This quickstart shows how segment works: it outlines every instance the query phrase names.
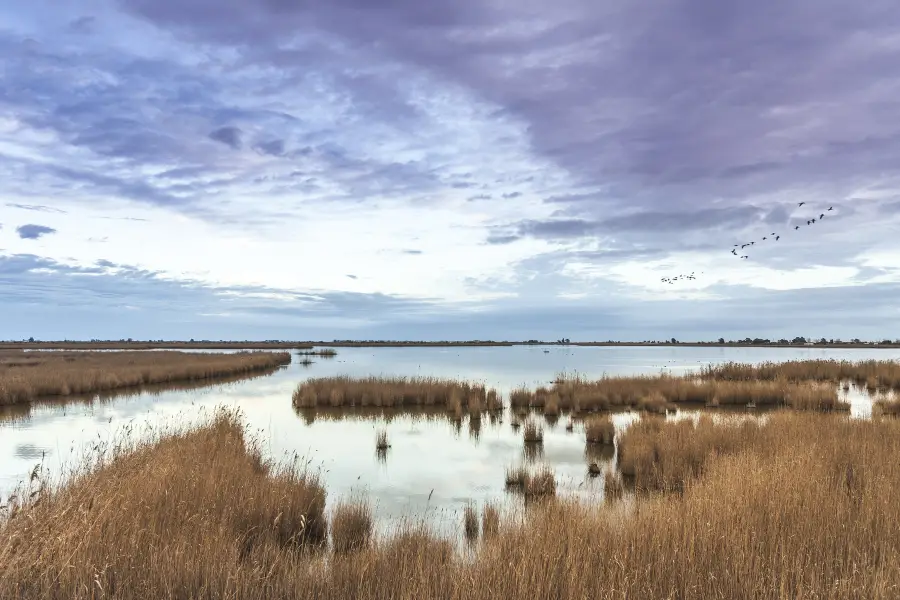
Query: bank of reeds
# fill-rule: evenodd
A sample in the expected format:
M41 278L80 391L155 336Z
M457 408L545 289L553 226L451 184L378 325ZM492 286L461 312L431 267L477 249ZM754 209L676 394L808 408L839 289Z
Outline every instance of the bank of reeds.
M873 405L873 412L878 415L895 416L900 416L900 399L896 398L887 399L877 400Z
M295 408L314 408L318 406L345 407L381 407L385 408L417 406L432 407L445 407L448 412L480 413L486 410L493 412L502 409L502 403L496 391L483 385L454 380L425 377L374 377L356 378L341 376L309 379L300 384L293 393L292 401Z
M337 351L331 348L324 348L326 349L312 350L306 350L296 353L301 356L314 356L326 358L333 358L338 354Z
M476 507L471 503L466 505L463 512L463 526L465 539L471 543L477 541L479 534L479 521Z
M65 488L19 507L16 516L0 521L0 598L83 599L269 598L320 599L446 598L452 600L486 600L490 598L689 598L699 600L781 598L892 600L900 587L900 493L900 419L852 420L837 416L778 412L757 427L768 433L750 439L727 423L724 429L742 440L738 448L708 455L699 474L686 480L681 494L639 495L625 515L620 510L562 500L534 505L520 522L504 522L488 544L474 548L470 557L455 557L451 545L420 526L373 539L360 551L335 554L326 562L313 558L297 543L300 523L318 523L317 511L303 510L324 492L312 481L260 468L229 423L123 454Z
M850 406L840 400L837 387L812 382L794 383L785 380L769 381L721 381L699 380L695 377L658 376L604 377L597 380L590 380L577 377L559 377L550 388L540 387L533 391L522 388L514 390L509 397L513 409L528 408L552 412L569 411L577 413L633 408L663 414L681 404L741 407L749 404L766 408L788 407L800 410L848 410Z
M363 500L343 501L334 508L331 520L331 534L333 551L339 555L362 550L368 547L372 541L374 529L374 521L371 507Z
M766 362L758 364L731 362L703 367L698 376L706 380L746 382L759 381L775 381L782 380L795 383L809 381L827 382L837 384L843 381L852 381L861 387L871 383L872 388L900 389L900 361L890 360L871 360L855 361L817 359L819 360L799 360L780 362Z
M0 404L12 404L50 397L102 393L145 385L205 381L267 371L292 362L288 352L190 353L174 351L94 352L0 352Z

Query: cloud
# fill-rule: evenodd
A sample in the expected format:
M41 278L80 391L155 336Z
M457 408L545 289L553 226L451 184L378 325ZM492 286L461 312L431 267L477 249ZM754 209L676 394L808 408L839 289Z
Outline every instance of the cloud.
M307 326L309 294L328 298L328 319L353 331L462 331L453 312L475 305L512 333L546 317L546 330L612 318L623 332L681 327L714 333L728 324L729 310L748 310L732 327L766 327L758 315L782 306L791 313L771 323L805 323L804 293L834 313L827 327L855 327L850 309L836 309L850 292L884 294L897 279L900 177L891 174L900 156L900 74L895 68L900 7L884 0L860 6L839 0L824 10L812 0L767 0L749 5L652 0L645 6L566 0L550 4L434 0L426 9L410 0L380 3L340 0L321 6L277 0L112 0L93 16L81 5L0 7L4 84L0 137L0 222L20 224L23 210L41 213L42 226L61 231L38 244L4 233L2 256L23 255L37 245L62 288L79 279L98 281L160 323L173 317L163 303L141 302L132 286L152 280L142 291L190 307L189 315L240 314L240 328L289 321ZM660 288L659 278L686 270L706 273L691 289ZM728 250L754 240L750 259L736 263ZM807 228L806 221L833 204L833 214ZM406 320L397 306L427 314L419 321ZM10 275L11 281L39 282L31 271ZM773 231L781 234L778 244L763 242Z
M15 203L6 203L6 206L23 210L52 213L65 214L66 211L56 208L48 206L38 205L31 205Z
M38 239L45 235L56 233L56 229L50 227L34 224L28 224L17 227L16 232L21 239L34 240Z
M240 128L232 126L225 126L212 131L209 135L210 138L214 140L222 143L234 149L240 149L242 145L242 132Z

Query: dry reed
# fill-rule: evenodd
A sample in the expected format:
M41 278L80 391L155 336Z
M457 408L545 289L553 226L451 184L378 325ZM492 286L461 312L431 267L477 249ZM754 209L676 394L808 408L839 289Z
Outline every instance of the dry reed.
M893 360L866 360L862 361L830 360L798 360L782 362L765 362L758 365L732 362L704 367L698 375L708 380L753 382L754 381L779 381L797 382L816 381L837 384L842 381L853 381L861 386L871 384L875 387L882 386L892 389L900 389L900 362Z
M0 405L32 401L39 398L99 393L144 385L207 380L267 371L291 362L291 355L285 352L191 353L172 351L148 352L0 352Z
M498 508L494 504L486 503L483 508L482 513L482 521L481 523L482 535L484 539L489 539L495 536L499 531L500 517Z
M538 444L543 442L543 428L534 422L529 420L524 426L523 439L526 444Z
M494 411L499 400L495 390L488 390L484 385L452 380L427 377L377 377L355 378L343 377L314 378L301 383L293 393L292 401L295 408L313 408L324 405L350 407L377 407L442 406L452 413L461 414L464 409L468 409L470 414L481 413L487 404ZM489 401L492 391L494 399Z
M613 444L615 439L616 430L614 425L608 416L592 417L585 421L584 425L586 440L588 443L601 444Z
M380 429L376 431L376 450L385 450L390 447L388 440L388 435L386 429Z
M524 522L506 524L469 558L455 558L451 545L420 526L372 542L369 548L319 561L279 540L274 526L285 507L305 505L295 497L317 497L319 492L295 479L280 484L275 474L258 470L231 427L209 429L123 455L57 492L20 507L18 514L0 523L0 597L56 600L113 597L123 600L146 598L336 599L433 598L480 600L490 598L690 598L695 600L793 598L886 600L896 598L900 585L900 465L900 420L855 421L838 415L773 413L759 428L768 433L748 438L735 424L722 427L742 441L734 451L707 455L700 475L687 479L682 494L636 498L629 512L563 501L541 503L526 512ZM606 498L614 497L609 478L605 478ZM247 536L255 540L244 551Z
M370 545L373 534L374 524L372 510L368 503L361 501L343 502L335 507L331 521L331 528L332 546L335 553L344 554L365 549Z
M466 540L471 543L477 541L479 534L479 522L476 508L471 504L467 504L463 512L464 535Z

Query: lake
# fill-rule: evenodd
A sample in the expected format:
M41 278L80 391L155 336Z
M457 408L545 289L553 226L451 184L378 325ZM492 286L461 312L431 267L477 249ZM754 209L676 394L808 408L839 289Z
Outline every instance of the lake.
M602 479L587 476L587 462L614 462L614 449L587 450L582 430L565 431L566 416L553 426L544 422L545 436L542 452L525 456L521 435L512 430L508 411L495 419L483 418L478 428L466 418L458 429L443 416L404 413L388 420L363 415L358 411L299 413L291 405L291 395L297 384L309 377L386 375L450 377L483 382L505 394L520 384L532 387L549 383L558 373L567 372L594 378L604 375L675 374L726 361L753 362L825 358L854 360L875 359L900 359L900 349L648 347L608 347L520 346L457 348L339 348L335 359L312 357L313 365L301 366L296 355L293 364L267 376L209 386L122 394L100 399L71 399L0 409L0 498L4 498L38 463L57 474L93 443L109 440L129 424L137 428L162 424L189 424L220 405L238 407L268 453L277 458L297 454L322 473L331 506L338 497L365 495L373 504L380 529L391 526L400 518L428 514L433 521L457 528L466 502L507 501L503 478L506 467L524 462L553 465L559 492L588 497L602 494ZM852 390L848 396L854 416L866 417L872 409L870 397ZM386 427L392 448L379 460L374 450L376 428ZM624 413L613 416L617 427L625 427L638 414Z

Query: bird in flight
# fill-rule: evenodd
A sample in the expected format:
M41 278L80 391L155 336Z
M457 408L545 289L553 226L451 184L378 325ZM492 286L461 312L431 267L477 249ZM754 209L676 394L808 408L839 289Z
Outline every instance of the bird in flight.
M775 239L777 242L780 238L780 236L776 236Z
M832 211L833 210L833 206L831 207L829 207L828 211Z
M800 202L798 205L798 207L802 207L805 203L806 202Z

